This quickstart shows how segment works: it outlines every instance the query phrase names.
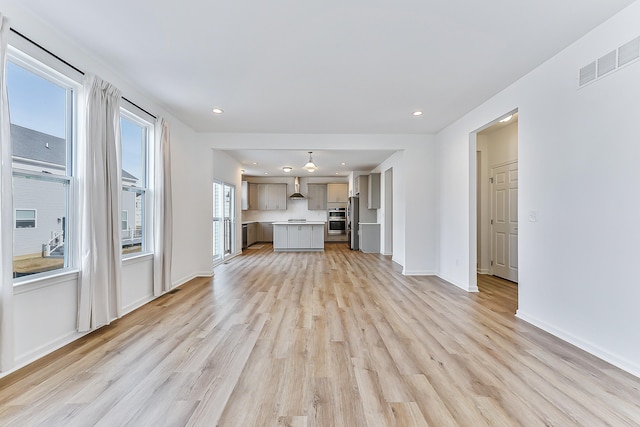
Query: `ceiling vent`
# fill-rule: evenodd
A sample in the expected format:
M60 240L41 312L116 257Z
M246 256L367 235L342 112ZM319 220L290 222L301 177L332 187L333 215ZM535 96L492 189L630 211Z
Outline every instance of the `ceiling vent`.
M639 37L625 44L583 67L579 71L579 88L601 78L622 67L634 62L640 58L640 37Z

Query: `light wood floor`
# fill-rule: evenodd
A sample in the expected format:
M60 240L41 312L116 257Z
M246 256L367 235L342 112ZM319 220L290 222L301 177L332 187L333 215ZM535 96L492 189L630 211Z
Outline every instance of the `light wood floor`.
M615 426L640 425L640 380L615 368L515 318L517 288L513 283L481 276L479 294L469 294L436 278L402 276L387 257L350 252L344 244L328 244L325 253L273 253L270 245L248 252L215 269L215 279L198 278L112 324L5 378L0 381L0 426L183 426L413 426L610 425Z

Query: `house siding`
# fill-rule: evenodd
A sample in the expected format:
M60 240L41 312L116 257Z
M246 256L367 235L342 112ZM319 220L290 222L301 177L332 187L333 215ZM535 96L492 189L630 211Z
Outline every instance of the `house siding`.
M62 231L63 218L66 217L66 208L67 186L61 182L45 181L20 177L14 177L13 181L14 191L14 209L36 209L36 228L15 228L15 218L14 222L14 257L37 254L42 253L42 245L48 242L54 233Z

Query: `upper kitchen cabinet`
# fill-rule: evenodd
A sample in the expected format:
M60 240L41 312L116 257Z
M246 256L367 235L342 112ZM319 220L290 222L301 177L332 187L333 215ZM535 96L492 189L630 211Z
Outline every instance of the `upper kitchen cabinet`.
M249 209L248 192L248 187L249 183L246 181L242 181L241 186L242 184L241 191L241 209L243 210L247 210Z
M380 209L381 189L381 173L372 173L368 175L368 209Z
M330 203L348 203L348 184L335 183L333 184L327 184L327 201Z
M248 209L252 210L256 210L260 208L259 206L258 197L258 184L253 183L249 183L248 187L249 193L249 198Z
M358 195L362 197L362 196L366 195L368 179L368 175L359 175L354 178L354 195Z
M254 210L259 209L258 200L258 184L250 183L246 181L242 181L241 196L241 210Z
M327 210L327 184L308 184L308 196L307 198L308 210Z
M257 184L257 194L258 210L286 210L287 194L287 184ZM251 188L249 192L251 196Z
M242 181L241 202L241 210L254 210L259 209L258 198L258 184L250 183L246 181Z

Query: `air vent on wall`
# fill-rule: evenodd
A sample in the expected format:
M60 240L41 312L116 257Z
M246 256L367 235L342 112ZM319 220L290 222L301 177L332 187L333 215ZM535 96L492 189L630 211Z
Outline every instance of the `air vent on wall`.
M596 79L596 63L595 61L580 69L580 80L579 85L582 86Z
M597 77L600 77L616 69L616 52L615 50L598 59L597 64Z
M640 58L640 36L622 46L618 50L618 68L637 59Z
M590 63L579 70L579 88L598 79L618 69L639 59L640 57L640 36L601 57L597 60Z

